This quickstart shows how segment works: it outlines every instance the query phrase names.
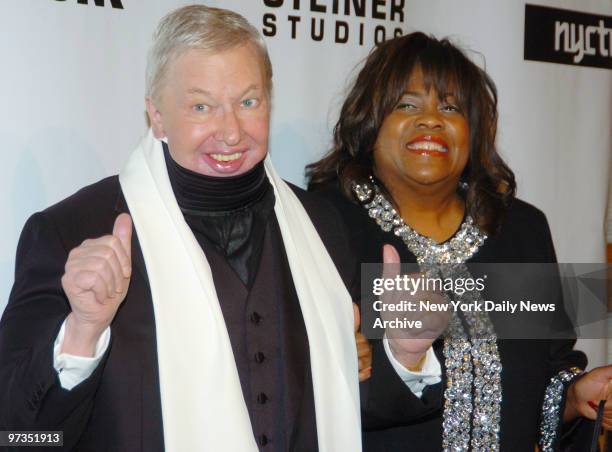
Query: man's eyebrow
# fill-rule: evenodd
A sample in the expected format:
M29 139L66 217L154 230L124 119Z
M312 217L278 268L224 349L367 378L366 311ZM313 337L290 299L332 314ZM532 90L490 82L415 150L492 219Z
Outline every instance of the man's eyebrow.
M200 88L194 87L187 90L188 95L189 94L200 94L212 97L212 94L208 91ZM259 89L259 85L255 84L251 84L241 93L240 97L244 96L246 94L251 91L253 91Z
M211 96L211 94L209 91L193 87L195 88L192 88L188 89L187 93L190 94L202 94L207 96Z
M251 91L253 91L259 89L259 86L256 84L251 84L243 91L240 97L242 97Z

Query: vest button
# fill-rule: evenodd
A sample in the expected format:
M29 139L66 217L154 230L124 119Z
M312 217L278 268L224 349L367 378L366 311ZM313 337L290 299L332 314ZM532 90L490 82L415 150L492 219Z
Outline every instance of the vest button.
M257 352L254 356L254 359L256 363L261 364L265 359L265 355L261 352Z
M266 394L262 392L257 395L257 402L260 404L264 404L267 402L268 398Z
M264 434L263 434L259 436L258 441L260 446L264 446L268 444L269 440L267 436Z
M256 312L252 312L250 316L250 321L254 324L256 325L260 323L261 319L262 318L260 314Z

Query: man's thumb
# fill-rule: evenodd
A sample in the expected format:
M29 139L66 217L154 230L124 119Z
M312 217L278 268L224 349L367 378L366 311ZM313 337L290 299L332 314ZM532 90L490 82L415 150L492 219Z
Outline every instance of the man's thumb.
M130 215L126 213L122 213L116 218L113 229L113 236L117 237L121 242L128 257L131 257L131 248L132 226L132 220Z
M355 303L353 303L354 317L354 332L356 332L359 330L360 322L360 313L358 305Z

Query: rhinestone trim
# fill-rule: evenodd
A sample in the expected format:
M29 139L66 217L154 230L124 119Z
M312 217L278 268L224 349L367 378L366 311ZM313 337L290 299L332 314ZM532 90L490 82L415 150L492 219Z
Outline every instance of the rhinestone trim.
M443 351L447 373L444 410L442 447L444 451L461 452L471 450L484 450L494 452L499 451L499 436L500 406L502 397L501 384L502 367L497 346L497 339L491 320L486 312L467 312L462 314L469 330L468 336L458 313L453 313L445 335ZM361 184L353 184L353 191L362 206L367 209L370 217L386 232L391 232L400 237L415 256L422 272L428 277L459 278L472 277L464 263L476 253L487 237L473 222L472 218L468 216L456 234L447 242L439 244L430 238L422 236L407 225L380 190L371 176L370 182ZM453 296L462 303L482 300L481 294L476 290Z
M370 182L365 184L353 184L353 190L357 198L368 211L369 216L386 232L393 231L394 234L402 239L408 248L416 257L418 263L436 263L440 264L457 263L463 263L472 257L488 237L473 223L473 219L468 215L453 238L441 244L436 243L433 239L421 235L406 224L392 205L384 196L371 176Z
M582 370L576 367L573 367L568 370L563 370L553 377L551 379L545 391L542 413L542 419L540 429L540 448L541 452L553 452L556 448L557 439L561 418L561 406L565 390L571 381L584 373Z

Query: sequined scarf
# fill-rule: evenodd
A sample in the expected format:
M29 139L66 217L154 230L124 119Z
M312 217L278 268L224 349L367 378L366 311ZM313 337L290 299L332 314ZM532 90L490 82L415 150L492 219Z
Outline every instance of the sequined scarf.
M467 311L461 314L467 326L467 333L458 312L454 312L445 333L443 353L446 367L446 388L444 394L443 435L442 450L455 452L473 450L499 451L500 406L502 397L501 384L502 367L497 346L497 338L491 321L487 313ZM392 232L403 240L409 251L415 255L421 271L429 278L472 278L465 262L476 253L487 237L474 223L468 215L455 236L442 244L438 244L430 238L422 236L407 225L396 210L381 192L374 180L370 178L369 183L353 184L354 194L373 220L386 232ZM462 303L482 303L482 295L476 290L453 294L453 298ZM450 294L444 294L445 298L450 302Z

